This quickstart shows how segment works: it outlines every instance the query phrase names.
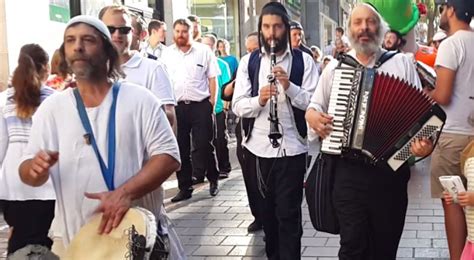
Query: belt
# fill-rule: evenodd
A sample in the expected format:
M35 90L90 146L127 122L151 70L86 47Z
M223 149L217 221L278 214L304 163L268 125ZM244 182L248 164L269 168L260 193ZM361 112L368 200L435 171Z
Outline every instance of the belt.
M187 104L185 105L200 103L208 100L208 97L200 101L194 101L188 100L178 101L178 105L183 104Z

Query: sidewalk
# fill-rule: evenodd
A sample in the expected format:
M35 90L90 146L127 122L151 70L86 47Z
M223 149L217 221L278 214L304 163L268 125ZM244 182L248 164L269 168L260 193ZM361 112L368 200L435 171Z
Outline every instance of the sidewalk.
M208 184L200 186L193 194L193 198L187 201L173 204L167 199L165 203L170 217L173 221L184 246L189 259L265 259L263 232L252 234L247 234L247 227L253 219L249 209L245 188L240 170L236 169L232 171L229 178L220 182L220 193L215 197L209 196ZM428 162L423 162L413 168L409 188L409 203L405 227L398 253L398 259L448 259L447 245L445 237L443 212L439 200L434 200L430 198ZM339 240L338 236L315 231L311 225L305 201L303 205L303 218L302 259L336 259L339 246ZM0 260L6 247L6 232L4 218L0 216Z
M203 189L194 193L192 199L178 204L167 204L167 210L177 229L189 259L265 259L264 243L262 239L263 233L247 234L247 227L253 219L250 213L244 185L240 170L234 170L228 179L221 182L221 191L215 199L209 195L207 185ZM409 203L405 227L398 251L398 259L448 259L447 245L445 237L443 212L439 200L430 199L429 171L428 170L429 162L423 162L413 168L409 188ZM338 236L315 231L311 225L305 201L303 202L303 218L302 259L336 259L339 246L339 240Z

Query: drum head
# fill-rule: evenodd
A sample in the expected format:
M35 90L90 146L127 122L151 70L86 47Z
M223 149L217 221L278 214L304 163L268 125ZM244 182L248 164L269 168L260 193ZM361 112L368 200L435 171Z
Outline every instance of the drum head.
M130 246L129 235L131 231L132 225L134 225L136 231L140 234L146 234L147 225L145 220L145 216L137 209L131 208L127 212L119 226L111 231L109 234L98 235L98 230L102 214L98 214L91 219L87 224L83 226L75 236L66 251L65 256L61 259L88 259L92 260L113 259L126 259Z

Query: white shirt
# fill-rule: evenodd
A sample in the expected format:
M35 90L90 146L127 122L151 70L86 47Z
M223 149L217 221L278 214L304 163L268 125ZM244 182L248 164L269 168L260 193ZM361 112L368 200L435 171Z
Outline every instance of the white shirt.
M470 31L460 30L455 33L442 42L439 48L436 60L435 65L447 68L457 72L453 83L452 96L450 104L442 107L447 115L446 123L443 129L443 132L466 135L474 135L474 88L473 84L474 80L474 53L472 49L474 45L474 32ZM472 51L468 52L469 48Z
M413 63L407 55L401 53L394 56L379 67L378 71L384 72L391 75L396 76L403 80L405 80L416 87L421 89L421 83ZM322 112L326 112L328 108L334 73L334 71L338 64L338 60L332 60L326 67L321 74L321 78L315 91L308 108L313 108ZM380 50L367 67L372 68L375 64L376 61L381 54ZM354 48L347 53L357 60Z
M164 50L167 48L164 44L160 43L154 48L152 48L152 47L148 41L147 41L143 47L141 48L141 52L142 56L147 57L148 55L146 54L150 54L156 57L158 58L156 59L160 59Z
M142 57L138 52L135 52L129 60L121 66L126 75L125 80L147 88L165 105L171 104L172 105L176 105L174 93L169 76L165 68L164 64L159 61L154 60Z
M209 82L209 78L217 77L218 69L215 64L215 57L209 46L197 42L193 42L190 49L185 53L183 52L174 44L168 47L162 54L162 61L165 64L172 81L177 101L201 101L209 97L210 97Z
M238 68L237 73L233 98L233 111L238 117L256 118L250 139L243 141L243 145L254 154L260 157L270 158L299 155L308 151L306 140L301 140L294 121L292 108L286 97L290 98L293 105L299 109L306 110L318 81L319 74L311 56L303 52L304 68L304 72L302 86L297 86L291 82L289 87L285 92L279 83L277 83L279 91L277 109L281 132L284 136L279 141L281 144L281 148L273 148L268 138L270 126L269 115L270 101L263 107L258 103L259 96L251 97L251 84L248 72L248 65L250 54L248 54L242 58ZM269 85L267 77L270 73L270 55L264 54L261 59L259 75L259 88ZM288 74L291 70L292 56L288 49L283 55L276 58L277 66L281 66Z
M21 181L19 173L19 167L22 161L21 158L26 148L31 131L32 119L21 119L17 117L16 103L13 98L15 92L15 88L8 88L2 96L0 106L0 196L0 200L18 201L31 200L55 200L55 193L50 179L45 184L40 187L33 187L26 184ZM41 101L47 98L55 92L52 88L45 86L41 88Z
M68 89L45 100L38 109L33 118L32 133L26 150L24 159L30 159L41 149L59 151L59 159L57 164L49 170L57 197L58 215L64 241L67 245L81 227L87 222L99 204L98 200L87 199L83 192L101 192L108 191L102 176L98 160L91 145L86 144L83 136L85 132L76 108L76 103L72 89ZM115 186L118 187L127 181L139 171L150 157L159 154L168 154L179 162L180 158L177 143L165 114L158 99L146 89L124 81L118 94L116 113L116 160L114 180ZM86 108L98 146L102 158L108 158L107 143L108 120L112 101L111 89L100 105L92 108ZM144 206L158 217L161 211L162 199L158 194L150 193L141 200L150 203L153 197L157 200Z

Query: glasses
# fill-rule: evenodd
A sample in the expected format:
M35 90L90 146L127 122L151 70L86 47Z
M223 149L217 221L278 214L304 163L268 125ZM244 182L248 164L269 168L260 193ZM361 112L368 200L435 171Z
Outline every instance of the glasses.
M114 34L116 30L118 30L120 34L124 35L128 34L131 30L131 27L125 26L121 27L107 26L108 30L109 30L110 34Z
M440 4L438 8L439 14L442 14L444 10L448 7L449 7L449 6L445 4L441 4L441 6Z

